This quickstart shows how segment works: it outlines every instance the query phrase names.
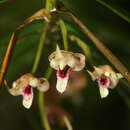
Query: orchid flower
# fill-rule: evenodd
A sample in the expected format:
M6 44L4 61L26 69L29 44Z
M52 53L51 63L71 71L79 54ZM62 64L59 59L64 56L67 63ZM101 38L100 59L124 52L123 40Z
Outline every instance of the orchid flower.
M98 81L99 89L101 97L102 98L104 98L108 96L109 92L108 88L112 89L115 88L119 81L119 79L123 77L120 73L118 73L114 72L110 66L108 65L102 65L98 67L94 67L95 70L92 72L88 71L88 72L92 78L93 81L97 80Z
M49 82L44 78L37 78L32 75L33 74L28 73L23 75L20 78L13 82L12 88L10 89L9 90L10 94L14 96L22 95L23 97L23 106L28 109L31 107L33 99L33 88L37 88L40 91L46 92L49 88Z
M62 50L61 51L57 45L57 48L55 52L54 52L49 56L50 66L56 70L57 70L57 82L56 87L59 92L62 93L66 90L67 85L69 77L70 70L71 71L79 71L83 69L85 65L85 56L82 54L78 53L74 53Z

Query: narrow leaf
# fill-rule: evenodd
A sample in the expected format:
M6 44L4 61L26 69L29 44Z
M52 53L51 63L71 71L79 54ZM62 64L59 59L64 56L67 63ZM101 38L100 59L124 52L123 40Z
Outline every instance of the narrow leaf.
M95 0L98 2L112 11L116 14L118 15L125 20L130 23L130 15L126 9L121 5L117 4L119 3L116 4L111 1L106 0L108 1L104 0Z

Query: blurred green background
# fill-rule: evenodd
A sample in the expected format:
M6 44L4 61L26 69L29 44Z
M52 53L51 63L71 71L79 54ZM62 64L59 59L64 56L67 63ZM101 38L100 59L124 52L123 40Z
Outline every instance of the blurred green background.
M86 25L87 25L92 32L109 47L112 51L128 68L130 71L130 8L130 4L129 0L103 0L103 2L111 8L109 9L100 2L93 0L61 0L65 5L68 8ZM117 89L111 91L109 96L105 99L101 100L98 89L97 84L88 77L88 83L86 89L81 92L81 94L83 97L83 102L81 105L77 106L71 103L69 99L65 100L62 104L65 110L69 112L73 119L72 124L74 130L112 130L116 129L121 130L130 130L130 91L128 88L129 85L126 80L122 80L117 86ZM37 100L37 91L36 93L33 105L30 110L26 110L22 105L22 97L14 97L10 95L4 87L3 87L0 93L0 130L43 130L40 121ZM0 64L1 64L5 54L12 32L27 18L37 11L45 6L45 0L7 0L9 1L0 4ZM21 32L9 68L6 78L8 80L10 87L13 80L14 80L23 74L31 71L36 52L40 37L40 34L43 27L43 22L39 20L32 23L26 26ZM60 16L63 18L67 26L68 34L74 34L82 39L90 48L93 59L95 65L106 64L110 64L106 59L97 49L94 45L80 30L77 25L73 23L71 19L65 15ZM43 53L38 70L36 76L44 75L45 72L49 63L47 58L49 54L55 50L55 46L52 41L48 44L46 43L43 49ZM77 46L69 41L69 50L72 50L74 52L82 52L82 50ZM60 32L57 36L61 36ZM117 11L112 12L113 9Z

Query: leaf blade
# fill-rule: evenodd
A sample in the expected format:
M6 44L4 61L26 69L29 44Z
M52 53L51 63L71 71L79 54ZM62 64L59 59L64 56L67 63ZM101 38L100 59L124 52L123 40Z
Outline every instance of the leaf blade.
M130 14L128 14L128 13L124 8L120 8L120 7L114 5L112 2L108 2L103 0L95 0L98 2L102 5L106 7L116 14L129 23L130 23Z

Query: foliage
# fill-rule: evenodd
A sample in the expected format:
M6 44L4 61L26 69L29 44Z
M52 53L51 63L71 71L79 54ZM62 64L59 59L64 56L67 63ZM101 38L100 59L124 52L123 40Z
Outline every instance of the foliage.
M102 0L82 0L82 2L77 0L61 0L65 6L71 10L96 36L105 43L105 44L127 67L130 71L130 62L129 58L130 54L129 47L130 49L129 25L130 19L129 0L116 0L112 1ZM130 129L129 122L130 118L129 105L129 83L124 79L119 83L116 89L111 91L109 96L105 99L101 100L96 82L92 82L86 71L88 79L88 83L85 89L79 93L83 96L83 101L81 105L77 106L73 104L69 98L64 100L61 106L65 108L71 115L73 119L72 123L73 129L82 130L86 129L97 130L118 129L120 130L125 128L126 130ZM60 26L54 23L54 31L56 27L56 33L50 32L47 35L47 37L39 65L35 76L44 76L49 64L48 59L49 54L55 50L55 44L58 40L60 46L63 48L62 32L63 33L68 36L68 45L69 51L76 52L83 52L81 48L75 42L69 39L70 36L74 35L80 38L87 46L91 54L92 60L96 66L103 64L107 64L111 65L103 55L99 51L94 45L90 39L84 35L84 34L74 22L64 13L57 16L65 22L60 25L67 28L67 34L65 30L60 31ZM31 23L23 28L20 33L10 64L6 77L11 87L12 82L25 73L31 72L37 49L41 33L44 27L43 20L39 20ZM2 0L0 6L0 36L0 66L4 58L5 54L12 32L27 18L40 9L45 5L45 1L41 0L21 0L15 1L11 0L7 2L4 0ZM38 110L38 105L36 95L34 101L33 106L30 110L26 110L21 106L20 98L12 97L7 91L4 86L1 91L0 100L1 103L0 112L1 117L0 122L0 128L4 130L13 129L13 130L18 129L20 130L25 129L42 129L42 126L40 122L40 116ZM91 65L86 61L87 64L86 67L91 70ZM55 39L56 37L60 38L54 42L50 39ZM63 36L64 42L66 42L66 38ZM55 129L61 129L57 125ZM51 82L53 80L55 76L52 76ZM113 12L108 11L112 10ZM52 74L55 75L55 72Z

